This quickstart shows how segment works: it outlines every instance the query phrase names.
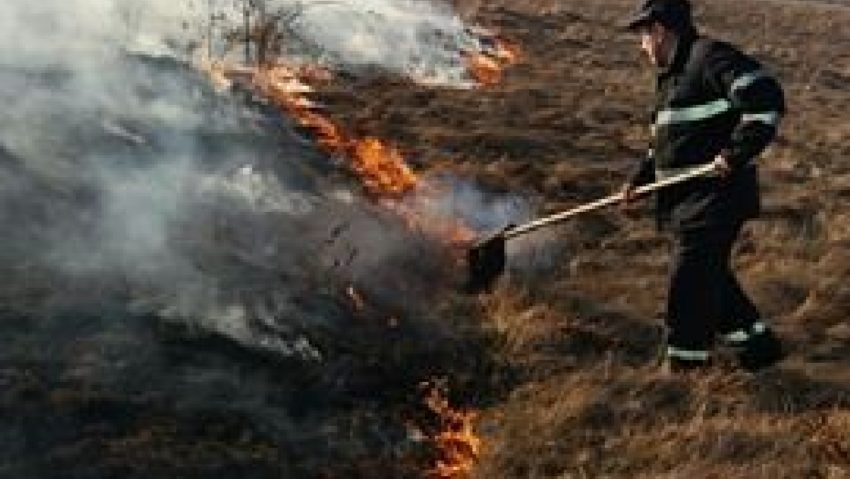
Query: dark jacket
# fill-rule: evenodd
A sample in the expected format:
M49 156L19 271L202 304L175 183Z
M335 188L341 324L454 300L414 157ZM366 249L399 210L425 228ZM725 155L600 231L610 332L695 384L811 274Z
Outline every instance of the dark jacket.
M710 162L721 152L730 161L733 171L727 178L711 177L701 178L658 191L656 210L659 227L679 230L735 223L757 216L760 206L755 159L775 137L779 121L785 111L784 95L778 82L753 59L726 43L698 36L693 33L680 36L672 64L658 75L656 101L653 113L653 147L632 176L631 183L636 186L679 173L688 168Z

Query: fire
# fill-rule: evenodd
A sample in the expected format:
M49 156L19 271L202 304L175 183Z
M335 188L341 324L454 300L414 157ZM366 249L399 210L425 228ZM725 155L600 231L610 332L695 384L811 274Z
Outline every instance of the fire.
M347 160L350 171L359 178L365 191L374 198L397 200L417 189L418 200L425 201L440 194L439 190L420 185L419 177L409 166L399 149L371 136L357 137L335 122L308 96L313 90L309 83L324 83L332 80L331 73L316 66L298 69L280 65L225 68L212 64L204 66L216 86L225 90L238 82L293 118L314 136L319 147L330 155ZM482 441L473 428L478 412L453 408L446 397L444 388L425 384L428 390L424 403L437 419L437 430L427 438L434 444L437 456L428 476L435 479L466 479L471 477L482 450ZM491 86L500 82L505 68L517 62L521 54L518 46L496 36L484 33L481 38L482 50L467 53L466 58L470 75L480 86ZM451 244L468 244L474 237L474 232L458 221L442 218L436 221L421 212L415 202L389 201L381 203L405 220L410 228L427 231ZM352 285L345 292L355 310L361 311L368 306L362 295ZM387 320L391 329L399 326L399 319L394 316Z
M358 177L367 193L376 198L399 198L417 187L419 180L398 149L374 137L357 138L351 135L321 112L321 108L306 96L314 90L308 83L326 83L332 80L332 73L317 66L292 67L278 63L265 64L254 67L240 66L226 68L208 60L201 66L209 75L214 85L220 89L228 88L236 81L252 89L265 99L292 116L300 125L313 133L319 146L329 154L348 159L351 172ZM480 30L482 49L466 54L470 74L480 85L491 86L501 81L504 68L516 62L521 53L518 46L484 30Z
M468 65L470 73L477 82L484 86L490 86L500 83L502 76L502 66L493 58L487 55L480 53L475 53L468 56Z
M418 179L406 163L402 155L396 148L390 147L377 138L369 137L359 140L355 140L351 149L352 167L363 182L366 189L369 193L379 196L388 195L398 197L411 190L416 186Z
M477 83L483 86L491 86L500 83L502 79L504 69L509 66L515 64L519 59L521 55L521 50L518 45L507 40L496 36L484 38L489 43L488 47L480 51L472 52L467 55L467 64L470 74Z
M465 479L470 477L481 452L481 440L474 431L473 423L477 416L477 412L459 410L452 408L445 396L444 392L440 387L432 385L425 385L429 388L425 401L428 408L438 416L440 430L432 439L437 449L438 457L436 464L429 472L428 476L435 479Z
M367 193L378 198L388 197L397 198L414 189L418 181L418 177L406 163L403 156L399 150L374 137L358 138L351 136L329 118L321 113L316 105L305 96L313 89L302 82L298 73L289 68L277 66L270 68L258 68L253 71L249 83L259 94L295 118L301 126L310 130L315 137L318 145L327 153L348 159L350 171L358 177ZM306 75L311 79L324 78L316 68L311 68Z
M316 68L298 70L279 65L261 68L234 67L228 68L213 64L203 66L219 88L226 89L237 83L248 87L274 106L294 118L300 126L310 131L317 144L322 150L335 157L347 159L348 168L359 180L366 193L374 199L385 200L381 204L401 217L411 230L422 231L451 245L465 245L475 238L474 232L459 222L442 218L435 218L423 213L429 209L424 205L442 194L441 190L421 183L419 177L409 166L400 150L375 137L356 138L350 135L339 125L322 112L321 108L306 96L313 89L302 81L302 71L307 71L306 77L315 81L326 81L326 74ZM351 288L347 293L356 309L362 309L358 294ZM415 190L417 194L407 201L395 201Z

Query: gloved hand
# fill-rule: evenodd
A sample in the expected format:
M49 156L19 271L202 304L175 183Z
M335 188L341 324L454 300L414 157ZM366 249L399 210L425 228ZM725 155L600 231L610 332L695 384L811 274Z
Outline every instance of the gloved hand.
M722 154L718 154L713 161L715 171L719 177L724 178L728 177L732 172L732 168L730 163Z
M625 206L633 204L638 198L638 196L635 191L636 187L629 182L623 184L620 190L621 200L621 205Z
M619 208L621 212L629 218L633 220L637 213L636 205L637 201L643 196L636 193L637 187L630 182L626 182L620 189L620 194L621 196Z

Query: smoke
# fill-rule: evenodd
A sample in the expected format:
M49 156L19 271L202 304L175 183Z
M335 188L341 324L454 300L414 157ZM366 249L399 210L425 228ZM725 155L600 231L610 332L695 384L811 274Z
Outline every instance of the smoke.
M343 292L352 284L370 304L386 305L404 321L413 307L428 307L446 280L446 250L425 235L410 232L395 215L360 197L328 159L295 131L286 119L241 95L216 95L206 78L190 66L187 58L197 49L206 10L174 0L14 0L4 4L0 22L0 160L0 267L4 274L0 290L0 362L5 367L39 370L48 386L117 398L118 423L127 424L148 415L144 405L172 402L231 414L248 411L257 429L285 437L302 433L281 408L281 401L316 402L303 388L317 377L271 380L223 360L173 361L163 337L221 339L261 355L324 364L322 380L340 389L337 377L358 374L345 358L327 358L335 344L351 342L356 319ZM43 448L32 449L32 437L59 442L86 428L94 410L98 423L110 421L109 414L82 400L84 412L76 412L51 393L47 407L38 392L23 421L13 421L0 434L0 463L47 465ZM456 61L440 52L417 57L412 45L397 55L375 39L358 43L360 65L376 61L395 71L414 72ZM435 206L441 216L472 218L475 212L458 204L478 201L471 189L460 187L457 205ZM483 227L508 219L511 209L483 199L478 223ZM11 386L3 401L27 403L29 398ZM308 424L302 428L307 437L324 437L326 429ZM452 25L451 15L423 7L417 11L427 20L427 11ZM81 454L78 468L103 459ZM216 419L186 410L205 426ZM414 41L393 26L397 42ZM324 30L328 46L343 39ZM400 21L415 22L414 17L399 15ZM438 345L432 328L426 337ZM340 423L340 436L349 423Z
M524 197L517 195L486 192L473 182L445 173L424 176L423 181L424 187L410 196L404 199L406 206L411 210L439 224L459 224L472 231L481 234L491 233L504 228L513 223L525 221L531 218L534 206Z
M435 1L415 0L267 0L257 2L259 12L249 22L272 22L280 37L280 48L288 58L302 57L353 73L375 70L389 72L422 83L452 86L469 86L471 82L466 66L465 56L470 52L481 50L480 42L448 4ZM239 29L244 21L241 11L230 2L218 0L210 4L212 9L208 16L216 18L215 31L224 32ZM242 51L231 46L229 50L219 41L213 56L225 56L226 52Z
M0 233L0 266L11 272L2 297L35 297L20 288L44 292L29 303L17 300L18 306L49 314L68 309L98 309L111 300L139 315L154 315L195 331L213 332L252 347L314 359L321 355L296 333L318 324L331 329L344 323L337 292L352 284L401 313L415 306L405 298L432 296L434 285L445 282L444 252L426 237L407 231L399 219L370 205L344 184L331 184L328 161L279 117L248 106L233 96L218 96L186 61L199 47L208 14L217 8L229 10L217 22L238 22L238 4L212 1L200 6L188 1L47 0L7 4L0 22L0 99L9 113L0 117L0 214L6 226ZM463 50L474 41L448 7L412 0L305 2L278 0L265 4L266 12L291 11L291 29L325 56L350 68L372 65L416 78L461 80ZM485 232L529 216L528 204L483 194L468 184L445 178L442 199L410 199L416 212L439 221L460 222Z
M289 274L287 281L302 281L313 266L295 261L314 252L303 236L327 234L326 218L308 215L319 202L333 209L310 174L320 156L283 124L226 97L216 96L203 78L180 59L191 47L186 27L195 15L191 8L157 0L144 2L143 8L107 0L41 1L5 5L0 45L0 99L9 113L0 117L0 160L4 181L0 183L2 268L12 273L5 278L3 296L36 315L56 315L68 310L97 310L112 300L137 314L150 314L287 355L317 356L293 331L289 342L260 341L255 323L261 315L269 321L287 311L286 321L307 322L323 313L293 307L293 295L276 294L284 286L281 273ZM302 235L286 226L296 221L309 232Z
M527 222L534 218L537 205L526 196L484 191L478 184L450 175L430 175L424 179L427 186L421 191L405 200L410 209L438 224L461 224L483 238L512 226ZM550 230L543 230L512 239L507 245L507 269L518 277L528 279L547 274L563 260L564 246L561 233Z
M311 8L305 8L303 15L294 23L301 35L315 42L337 62L353 66L379 66L421 82L457 83L467 79L466 68L462 52L477 48L475 40L466 29L462 21L446 6L440 6L430 2L411 0L350 0L323 6L317 0Z
M147 44L149 53L156 51L163 52L186 46L190 39L198 35L189 29L199 18L192 2L170 2L163 0L146 0L142 2L123 2L115 0L46 0L37 2L8 2L4 7L4 14L0 20L3 57L2 63L14 65L22 61L29 62L79 65L83 62L96 60L95 52L104 52L117 49L131 49L140 44Z

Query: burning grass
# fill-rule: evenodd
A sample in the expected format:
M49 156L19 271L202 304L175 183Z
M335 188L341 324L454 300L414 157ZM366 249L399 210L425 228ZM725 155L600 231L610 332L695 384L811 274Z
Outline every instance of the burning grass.
M304 79L315 78L315 74L302 74L300 70L279 66L270 68L264 67L253 69L232 69L213 66L207 68L218 81L241 81L245 86L289 115L311 134L320 148L333 157L344 158L351 173L357 177L366 193L374 198L399 198L413 190L418 182L418 177L407 164L402 154L398 149L375 137L356 137L324 115L315 103L306 96L314 89L305 83Z
M424 231L447 244L455 246L469 244L475 233L456 218L429 215L427 205L444 193L438 185L422 185L420 178L408 165L400 150L373 136L356 137L323 113L322 108L308 97L314 89L308 82L326 82L331 80L330 74L315 67L309 69L262 65L256 68L225 68L212 64L205 67L215 84L226 88L235 82L267 101L291 117L312 136L319 147L330 156L345 159L348 169L359 181L366 195L401 217L412 231ZM443 389L432 385L427 392L425 405L436 418L436 425L430 434L430 441L436 453L435 465L425 475L439 479L465 479L471 477L481 450L481 440L473 429L476 413L451 407ZM518 61L520 55L519 46L495 36L487 38L488 49L480 52L470 52L466 57L470 74L480 86L493 86L501 81L503 69ZM352 285L344 291L355 314L362 314L369 306L362 293ZM398 328L399 320L392 315L388 322L390 328ZM463 259L462 248L456 248L458 263Z
M472 52L467 54L468 67L470 74L478 84L485 87L499 84L502 80L505 69L510 66L520 61L522 53L519 44L511 42L503 38L496 36L490 36L487 41L489 47L482 52Z
M437 425L431 439L436 450L437 458L435 466L427 472L426 476L434 479L467 479L471 477L478 459L481 453L482 441L474 429L474 423L477 416L476 412L457 409L451 406L446 396L446 390L435 384L425 384L426 394L425 402L430 411L437 416Z

